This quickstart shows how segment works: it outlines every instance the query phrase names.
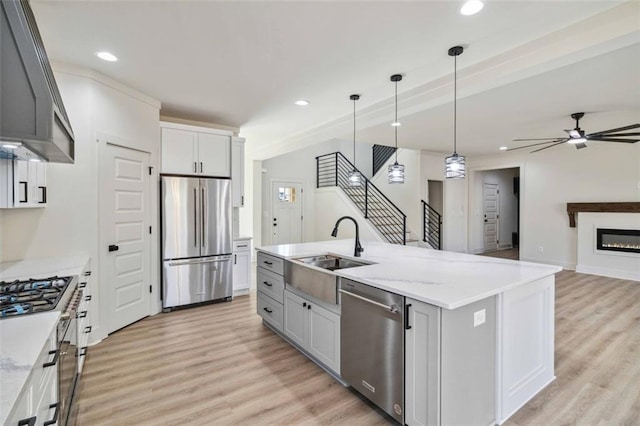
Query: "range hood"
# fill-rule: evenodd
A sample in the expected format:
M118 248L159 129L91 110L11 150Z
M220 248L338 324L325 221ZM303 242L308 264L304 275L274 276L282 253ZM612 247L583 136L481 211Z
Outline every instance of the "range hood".
M65 109L31 9L27 0L1 0L0 5L0 148L2 156L15 155L20 152L30 151L48 162L74 163L74 135Z

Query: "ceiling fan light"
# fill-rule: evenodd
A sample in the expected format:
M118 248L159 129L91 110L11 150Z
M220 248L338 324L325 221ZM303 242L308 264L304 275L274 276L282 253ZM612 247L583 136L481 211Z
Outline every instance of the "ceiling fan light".
M445 158L445 177L448 179L461 179L465 178L466 174L466 160L464 156L461 156L456 153Z
M478 0L470 0L466 2L465 2L461 8L460 7L459 13L466 16L473 15L479 12L483 9L484 5L482 1Z
M575 138L571 137L567 142L571 144L585 143L588 140L584 137L579 137Z
M406 182L405 181L405 166L396 162L393 164L388 166L388 184L402 183Z
M348 185L351 187L360 187L361 185L362 180L362 176L360 172L354 169L348 175Z

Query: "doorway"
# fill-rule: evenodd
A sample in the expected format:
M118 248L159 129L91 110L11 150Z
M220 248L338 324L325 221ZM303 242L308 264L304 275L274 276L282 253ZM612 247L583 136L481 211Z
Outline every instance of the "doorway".
M303 184L298 182L273 181L271 187L271 222L270 226L271 230L271 243L275 245L278 244L293 244L302 242L302 220Z
M489 183L483 183L483 216L484 220L483 231L483 243L484 252L495 251L498 249L499 235L499 228L498 224L499 216L499 192L497 184Z
M100 156L99 200L100 214L100 273L101 291L106 311L103 316L106 320L107 334L111 333L149 315L150 311L151 244L149 231L150 219L150 204L149 153L105 143Z

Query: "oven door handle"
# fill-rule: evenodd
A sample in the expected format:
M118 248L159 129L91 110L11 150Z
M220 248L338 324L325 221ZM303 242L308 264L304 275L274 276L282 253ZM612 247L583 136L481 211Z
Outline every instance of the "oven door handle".
M60 404L59 402L49 405L49 409L55 408L55 411L53 416L51 420L45 421L42 426L48 426L56 424L57 420L58 420Z
M43 364L43 368L51 367L56 365L60 354L60 351L58 350L51 350L50 352L49 350L49 355L54 354L54 356L52 360Z

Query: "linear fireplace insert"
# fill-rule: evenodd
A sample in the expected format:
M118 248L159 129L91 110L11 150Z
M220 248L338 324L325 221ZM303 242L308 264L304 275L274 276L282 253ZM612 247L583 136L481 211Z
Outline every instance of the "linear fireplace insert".
M605 229L597 228L597 249L600 250L627 252L636 253L640 254L640 230L620 229Z

